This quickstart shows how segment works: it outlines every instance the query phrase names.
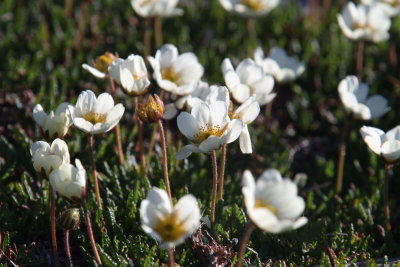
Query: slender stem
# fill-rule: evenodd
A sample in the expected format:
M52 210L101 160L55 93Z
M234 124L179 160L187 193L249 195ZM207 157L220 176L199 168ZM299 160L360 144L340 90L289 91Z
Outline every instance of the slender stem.
M92 174L94 183L96 199L97 203L99 208L102 209L102 206L100 196L99 187L98 182L96 169L94 161L93 144L93 135L88 135L89 151L90 159L92 167Z
M362 71L363 63L363 58L364 42L363 40L359 40L358 42L357 40L356 53L356 74L359 80L361 80Z
M55 212L55 191L52 187L50 183L49 185L50 197L50 212L51 226L51 230L52 242L54 258L56 266L59 267L60 265L58 254L58 249L56 237L56 231Z
M384 208L386 224L386 229L389 233L391 231L391 227L389 209L389 203L388 199L389 189L389 180L388 175L389 177L389 171L391 167L391 164L386 163L385 165L385 169L384 188L383 196L384 198Z
M239 247L238 255L237 259L237 263L236 267L242 267L243 257L246 245L251 235L251 234L255 228L255 225L250 219L247 223L243 234L241 240Z
M341 142L339 148L338 164L336 182L336 193L340 193L342 188L343 176L344 162L346 150L346 143L349 127L349 123L350 125L349 119L346 119L344 123L341 139Z
M102 265L102 263L99 255L97 249L95 240L93 235L91 223L90 218L86 205L84 201L82 201L82 206L84 211L86 224L87 224L87 229L93 252L97 263L100 265Z
M73 267L72 259L70 251L69 238L69 234L70 230L66 229L64 231L64 239L65 251L67 258L69 267Z
M168 174L167 157L167 151L165 137L164 129L161 120L158 120L158 124L160 129L161 141L162 141L163 157L163 161L164 179L165 183L169 199L171 203L171 206L173 206L171 192Z
M182 146L182 134L179 130L176 144L177 143L176 147L176 151L180 151L180 150ZM175 172L177 168L179 163L179 160L175 160L174 165L174 170Z
M168 253L169 267L173 267L175 266L175 262L174 257L173 248L169 248L171 249L168 249Z
M224 175L226 159L226 154L227 144L224 144L222 148L220 164L219 181L219 198L217 199L221 200L223 199L223 195L224 179Z
M155 137L157 130L157 125L155 125L154 124L153 129L150 139L149 143L149 147L147 156L147 160L150 162L152 155L153 150L155 142Z
M211 212L211 219L210 217L211 225L211 229L214 229L215 215L215 207L217 188L217 167L216 154L215 150L213 150L211 156L212 154L213 177L213 186L212 193Z
M137 111L138 111L138 97L134 97L135 109L135 120L137 123L139 127L139 138L140 154L140 158L142 174L145 175L146 175L146 164L144 155L143 136L143 124L141 120L139 119Z
M151 20L150 18L146 18L145 23L144 40L143 44L144 46L144 58L147 63L148 61L148 59L147 59L150 54L151 48Z
M115 130L115 135L117 144L119 161L121 165L124 164L124 156L122 148L121 138L120 133L120 124L118 123L115 127L114 132ZM111 94L115 103L115 87L114 82L111 76L109 75L108 74L111 90Z
M266 104L264 113L265 119L266 119L270 118L272 109L272 101L270 102L267 104Z
M72 11L73 5L73 0L66 0L65 2L64 9L64 13L66 17L71 18Z
M160 17L155 17L154 20L154 24L155 38L155 42L157 49L161 47L163 42L162 29L162 18Z
M389 65L392 70L396 70L397 64L397 57L396 46L396 42L394 36L396 36L395 32L394 32L391 27L390 34L388 52L388 57Z
M252 57L253 49L253 44L252 44L255 40L256 39L255 32L254 22L253 18L249 17L250 18L247 18L246 24L248 36L247 49L247 55L248 57Z

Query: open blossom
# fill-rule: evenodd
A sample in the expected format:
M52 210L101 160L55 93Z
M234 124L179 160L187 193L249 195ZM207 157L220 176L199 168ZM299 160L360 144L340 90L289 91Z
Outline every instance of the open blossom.
M397 162L400 158L400 125L392 129L386 133L380 129L373 127L363 126L360 130L360 132L364 141L371 150L376 154L382 157L386 162L390 163Z
M144 231L157 241L160 242L162 247L171 248L181 243L189 236L195 232L199 225L200 221L200 211L195 198L191 195L185 195L172 207L166 191L153 187L146 197L146 199L141 202L140 209L141 224Z
M41 105L39 104L36 105L33 111L33 117L37 124L42 128L43 132L47 139L62 138L66 135L72 122L70 113L68 109L69 104L63 101L57 108L54 113L52 110L49 114L45 113Z
M98 134L107 132L113 128L120 120L125 110L124 106L121 104L114 105L114 101L110 94L106 93L102 93L96 98L95 94L90 90L82 91L79 96L75 107L71 106L69 107L72 115L74 125L81 130L89 134Z
M176 7L178 3L178 0L131 0L131 4L135 12L141 16L146 18L151 17L169 17L183 14L183 10Z
M378 42L386 40L389 38L389 29L391 25L391 21L389 17L381 7L377 5L368 5L360 4L357 6L352 2L348 2L342 11L342 13L337 15L337 19L340 27L346 37L352 40L366 40L374 42Z
M219 0L220 4L224 7L225 10L236 13L242 15L251 17L255 17L264 15L268 13L277 6L280 2L280 0Z
M137 96L141 95L145 93L147 88L150 84L148 77L147 69L143 59L141 56L132 54L125 60L120 58L115 60L111 62L108 68L109 73L112 78L120 85L125 93L131 96Z
M375 95L367 98L369 89L368 85L364 83L359 83L357 76L349 75L339 83L338 90L341 101L347 113L351 114L355 119L369 120L380 117L388 111L387 102L386 98L380 95Z
M51 172L49 179L50 182L55 191L64 197L72 202L80 202L86 195L86 172L78 158L75 161L76 168L74 165L67 163L62 164L58 168Z
M296 59L288 56L284 50L278 47L274 47L271 49L268 57L264 59L264 53L261 47L258 47L254 53L254 57L256 64L262 67L265 73L273 76L277 82L281 83L293 81L303 73L305 69L304 63L299 61Z
M41 141L36 142L30 145L30 151L33 161L33 165L36 171L42 174L44 178L48 178L50 174L53 170L58 168L61 164L65 164L70 162L70 157L67 144L62 140L57 138L52 142L50 146L47 142Z
M159 87L167 91L179 95L185 95L194 91L198 82L203 75L204 69L198 60L195 54L188 52L179 55L176 47L171 44L165 44L157 51L155 57L147 57L154 71L153 75Z
M228 108L225 102L221 101L216 101L212 104L200 103L193 107L191 113L185 112L180 113L177 119L178 129L193 143L183 147L176 155L175 158L179 160L186 158L193 152L197 152L206 153L217 149L226 143L230 143L238 138L244 126L242 120L236 119L231 120L228 115Z
M378 6L384 10L388 16L392 17L396 16L400 14L400 0L362 0L361 3L368 5L374 5L374 4Z
M82 64L82 68L88 71L94 76L102 79L106 77L108 73L108 67L111 63L111 62L115 60L119 57L118 56L108 52L104 53L106 54L97 57L95 62L91 66L87 64Z
M251 58L244 59L237 67L235 71L229 58L225 58L222 64L222 70L225 82L235 101L242 103L248 99L251 95L256 95L256 101L262 106L272 101L276 94L272 92L274 85L274 80L272 76L265 74L262 68L255 63Z
M308 220L304 217L299 217L303 212L305 208L305 203L303 199L297 195L297 185L287 178L282 179L281 173L274 169L268 169L262 173L256 183L252 174L248 169L244 173L242 179L243 186L242 190L248 215L254 224L264 231L272 233L279 233L298 228L304 225Z

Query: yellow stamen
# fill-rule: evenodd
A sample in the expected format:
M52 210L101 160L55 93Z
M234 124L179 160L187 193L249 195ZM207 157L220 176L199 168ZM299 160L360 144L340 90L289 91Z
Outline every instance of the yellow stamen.
M91 122L94 126L97 123L105 123L106 121L106 114L102 114L94 112L86 112L88 113L84 113L82 116L85 120Z
M262 6L260 1L258 0L242 0L241 3L242 4L249 8L250 9L252 9L254 11L258 11L260 10Z
M174 83L179 86L180 84L179 78L172 68L173 67L167 67L161 71L162 79L164 80L168 80Z
M213 135L218 136L216 137L221 137L224 132L227 128L228 126L228 122L221 130L221 127L219 125L207 124L205 128L204 126L200 128L200 132L198 133L194 136L195 140L196 143L199 144L210 136Z
M256 199L255 201L254 208L263 208L267 209L275 215L277 215L276 209L272 206L264 202L260 199Z
M183 222L178 220L178 214L175 212L172 213L167 215L162 218L158 218L158 221L154 229L159 235L162 239L163 241L172 242L173 242L180 238L186 231L186 230L183 225Z

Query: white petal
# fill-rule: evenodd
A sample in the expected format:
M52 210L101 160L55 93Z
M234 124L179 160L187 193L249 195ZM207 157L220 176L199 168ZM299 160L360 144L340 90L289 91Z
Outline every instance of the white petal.
M236 140L240 135L244 126L243 121L239 119L233 119L229 124L228 129L227 129L222 137L222 142L225 143L230 143Z
M82 68L88 71L94 76L98 78L102 79L106 77L106 74L87 64L82 64Z
M199 146L200 151L204 153L207 153L217 149L222 145L221 139L218 136L212 135L208 137L203 141L201 143Z
M89 122L82 118L75 118L73 122L75 127L76 127L81 130L87 133L91 133L91 132L93 128L93 124Z
M385 134L384 133L383 131L377 128L365 126L363 126L360 130L360 132L364 141L373 152L379 155L381 154L381 136Z
M371 119L377 118L381 116L387 112L388 110L387 104L388 102L386 98L380 95L375 95L371 97L364 103L369 107L371 114Z
M175 155L175 159L178 160L182 160L188 157L194 152L201 152L198 147L192 144L190 144L181 148L181 150Z
M179 116L177 118L177 124L179 129L188 139L193 140L195 139L195 135L199 133L200 132L199 127L199 125L196 119L190 114L186 112L181 112Z
M47 115L43 110L42 106L39 104L37 104L34 109L33 112L33 117L37 124L41 126L43 126L44 122L47 117Z
M242 129L242 131L239 139L241 152L245 154L251 154L252 152L252 145L250 136L247 125Z
M170 120L176 116L178 112L177 108L175 107L175 103L170 103L165 106L165 111L163 115L163 119L168 120Z
M102 114L104 114L110 111L114 106L114 101L111 95L107 93L103 93L98 96L95 108L94 107L94 112Z
M386 161L390 162L394 162L400 159L400 141L398 140L390 140L382 144L381 151L382 155L385 159Z

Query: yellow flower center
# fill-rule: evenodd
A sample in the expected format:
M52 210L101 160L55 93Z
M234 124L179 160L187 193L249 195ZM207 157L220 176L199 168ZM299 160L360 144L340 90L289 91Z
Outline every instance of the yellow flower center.
M164 80L168 80L174 83L179 86L180 84L179 78L177 74L173 71L172 67L167 67L161 71L162 79Z
M245 6L254 11L258 11L260 10L262 6L260 1L258 0L241 0L241 4L245 5Z
M262 201L262 200L257 198L255 201L254 208L263 208L267 209L275 215L277 216L277 214L276 209L272 206Z
M178 215L176 212L172 212L172 213L167 215L162 218L158 218L158 220L156 225L154 229L159 235L161 237L163 241L172 242L173 242L180 238L186 231L186 230L183 225L183 222L178 220Z
M93 67L100 71L104 73L108 73L108 67L112 61L118 58L118 56L114 56L112 53L106 52L105 54L98 57L97 57L95 62L93 65Z
M398 2L391 0L382 0L382 2L393 7L398 7L396 6L400 5L400 4L399 0Z
M94 112L89 112L85 113L81 116L87 121L88 121L94 125L97 123L105 123L106 121L106 114L102 114Z
M221 137L224 132L227 128L229 123L227 123L222 129L221 126L218 125L208 124L206 126L202 126L200 129L200 132L198 133L194 136L195 140L196 143L199 144L209 137L209 136L214 135L218 137Z

